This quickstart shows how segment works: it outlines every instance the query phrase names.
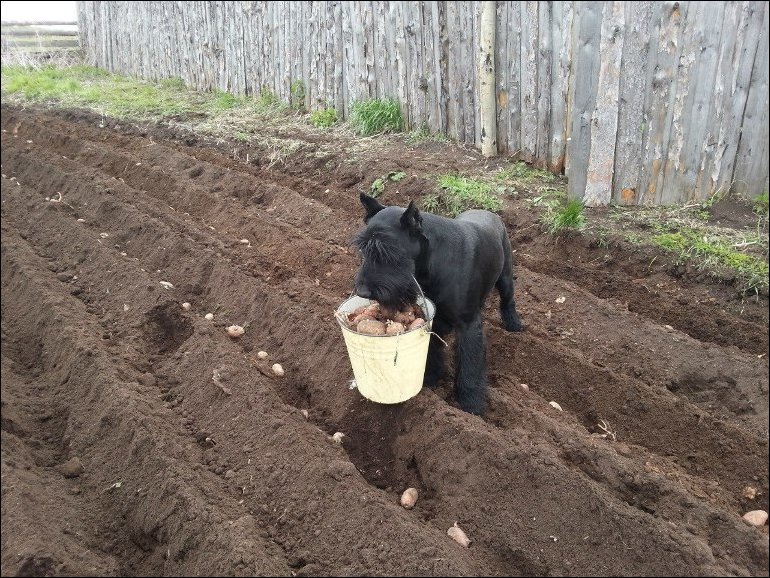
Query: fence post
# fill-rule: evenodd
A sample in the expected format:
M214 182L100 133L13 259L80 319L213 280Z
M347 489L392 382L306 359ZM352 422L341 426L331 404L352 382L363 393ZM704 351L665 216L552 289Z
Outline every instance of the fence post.
M496 84L495 73L495 51L496 1L482 1L481 6L479 64L478 74L479 80L479 95L481 126L481 147L483 156L488 157L496 156L498 151L497 142L497 121L495 88Z

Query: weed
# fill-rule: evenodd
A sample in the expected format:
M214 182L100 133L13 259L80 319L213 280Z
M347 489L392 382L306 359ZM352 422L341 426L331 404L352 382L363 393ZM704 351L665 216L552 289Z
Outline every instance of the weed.
M302 80L297 79L292 82L290 88L290 107L295 110L300 110L304 109L305 101L305 86Z
M260 90L260 94L258 100L259 105L266 107L272 107L277 106L281 104L279 97L267 86L262 86Z
M400 132L403 128L403 119L399 102L391 98L382 98L357 101L352 102L350 124L359 135L366 136L390 132Z
M717 203L726 197L727 191L723 189L717 189L709 198L704 201L701 205L704 209L712 209L713 205Z
M756 213L760 215L767 215L770 210L770 204L768 196L768 191L765 192L757 196L752 200L753 210Z
M553 207L559 205L562 200L566 200L566 192L558 189L550 188L545 188L540 191L538 195L527 201L531 202L534 206Z
M454 217L466 210L475 208L493 211L499 211L503 205L502 199L493 191L491 185L482 181L462 176L449 174L439 176L438 182L442 190L438 193L432 194L423 198L422 205L426 211L443 214Z
M380 177L373 182L371 186L371 196L375 198L384 192L385 185L388 180L395 182L402 180L407 175L401 171L392 171L387 174Z
M317 128L329 128L338 122L337 112L333 107L321 110L315 111L310 115L310 123Z

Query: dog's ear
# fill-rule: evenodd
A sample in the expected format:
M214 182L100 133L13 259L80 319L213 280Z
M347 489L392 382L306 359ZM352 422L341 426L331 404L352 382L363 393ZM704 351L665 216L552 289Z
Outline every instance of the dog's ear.
M385 208L385 207L374 198L370 196L363 192L360 192L360 200L366 212L364 219L365 223L372 217Z
M417 235L421 233L422 218L420 213L413 201L410 201L409 205L400 218L401 225L408 230L411 235Z

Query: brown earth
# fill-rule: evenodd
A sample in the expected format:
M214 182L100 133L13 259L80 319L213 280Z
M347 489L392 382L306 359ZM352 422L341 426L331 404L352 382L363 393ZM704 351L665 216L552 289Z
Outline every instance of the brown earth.
M555 238L540 233L530 206L512 197L502 212L518 256L516 297L528 329L519 335L501 330L493 295L486 310L491 411L481 419L458 410L449 383L395 406L376 405L348 387L352 373L333 309L349 295L358 258L348 244L362 220L356 193L389 170L404 170L409 178L387 185L382 202L400 205L431 190L430 172L485 166L475 151L433 142L412 148L395 139L370 140L369 153L360 140L302 135L307 145L281 161L257 148L248 151L162 127L118 126L92 114L2 108L2 575L768 575L768 533L741 520L746 510L768 509L768 428L767 297L741 298L734 289L621 242L599 243L588 235ZM446 536L455 521L473 541L467 550ZM400 507L399 495L410 485L420 491L413 510ZM224 331L232 323L247 328L241 340L231 340ZM269 366L281 362L286 376L274 378ZM337 430L346 434L341 445L330 439Z

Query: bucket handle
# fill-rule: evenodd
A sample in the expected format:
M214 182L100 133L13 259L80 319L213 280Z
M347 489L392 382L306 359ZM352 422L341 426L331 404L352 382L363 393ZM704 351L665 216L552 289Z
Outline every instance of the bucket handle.
M415 276L413 275L412 274L412 278L417 286L421 296L423 300L423 305L425 308L426 315L429 311L427 307L427 302L424 294L422 289L420 285L417 281Z
M417 286L421 296L423 300L423 305L425 306L425 310L426 314L430 312L427 307L427 301L420 285L417 281L414 275L411 276ZM443 343L445 347L449 347L448 346L447 342L443 339L436 333L431 330L431 331L426 332L430 335L434 336ZM434 312L434 319L435 317L435 310ZM395 365L395 358L394 363Z

